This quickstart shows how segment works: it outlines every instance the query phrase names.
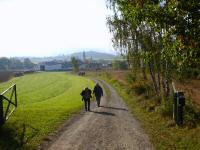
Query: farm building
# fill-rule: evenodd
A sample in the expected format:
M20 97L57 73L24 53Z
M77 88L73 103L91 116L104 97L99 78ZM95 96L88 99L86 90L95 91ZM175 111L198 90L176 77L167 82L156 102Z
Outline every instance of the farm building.
M84 63L80 64L79 69L82 70L100 70L102 68L102 64L100 63L95 62L92 62L88 63Z
M55 71L62 70L62 63L55 61L52 61L48 62L44 62L40 64L40 71Z

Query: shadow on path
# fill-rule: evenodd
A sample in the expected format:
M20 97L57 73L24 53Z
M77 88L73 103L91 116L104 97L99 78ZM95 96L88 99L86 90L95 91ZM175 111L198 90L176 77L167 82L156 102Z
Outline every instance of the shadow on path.
M92 111L91 109L91 112L103 115L114 116L116 115L113 113L108 112L104 112L100 111L102 112Z
M128 109L115 107L102 106L100 106L100 107L112 109L119 110L128 111Z

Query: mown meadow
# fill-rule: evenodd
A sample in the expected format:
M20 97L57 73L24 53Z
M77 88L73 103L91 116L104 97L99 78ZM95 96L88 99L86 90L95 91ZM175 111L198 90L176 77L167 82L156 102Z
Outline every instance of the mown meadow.
M7 82L0 83L0 92L2 92L10 86L15 83L17 84L18 106L16 112L13 114L1 129L0 138L0 149L7 149L11 150L18 149L33 149L41 143L51 133L57 129L57 128L74 114L78 112L82 109L83 105L80 94L81 90L86 86L92 88L95 84L89 79L69 74L65 72L50 72L46 73L36 73L15 78Z

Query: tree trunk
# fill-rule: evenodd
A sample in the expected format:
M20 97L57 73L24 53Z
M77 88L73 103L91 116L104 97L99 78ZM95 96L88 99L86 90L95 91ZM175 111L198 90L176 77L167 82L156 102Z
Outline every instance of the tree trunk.
M146 80L147 80L146 70L145 67L144 60L143 59L139 59L141 60L140 63L141 70L143 75L143 79Z
M148 63L149 67L149 69L153 83L156 95L158 96L159 95L158 88L157 84L156 79L155 71L153 65L150 63Z
M170 78L169 74L167 61L166 60L163 68L165 69L163 69L162 78L162 83L164 95L165 97L169 97L170 93L170 88L169 84Z
M170 76L169 71L168 64L166 61L166 97L169 97L170 93L170 88L169 84L170 80Z

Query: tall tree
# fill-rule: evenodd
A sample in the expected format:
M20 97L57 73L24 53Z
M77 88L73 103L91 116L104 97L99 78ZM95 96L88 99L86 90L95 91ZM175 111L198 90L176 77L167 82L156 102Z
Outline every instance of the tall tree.
M34 66L34 62L33 64L29 58L25 58L24 61L24 68L28 69L32 69Z
M8 70L10 65L10 60L8 58L4 57L0 58L0 70Z
M107 18L110 30L113 34L113 44L118 51L127 56L128 61L134 70L142 70L145 79L145 69L147 66L151 76L156 94L160 96L162 92L167 98L170 92L169 83L170 83L173 71L177 71L181 72L185 68L198 66L200 63L200 39L199 41L200 33L200 4L198 1L176 0L162 0L164 1L154 0L107 0L108 7L113 11L113 15Z
M19 60L20 59L14 58L10 58L10 69L13 70L19 70L24 69L24 63Z
M74 58L76 57L71 57L71 62L73 66L74 70L74 72L78 72L79 70L79 63L78 59Z

